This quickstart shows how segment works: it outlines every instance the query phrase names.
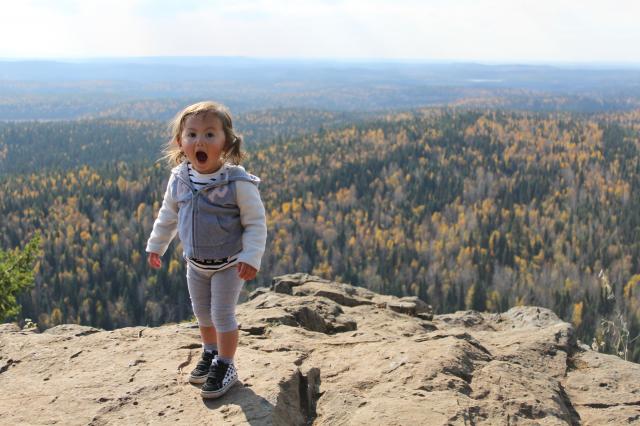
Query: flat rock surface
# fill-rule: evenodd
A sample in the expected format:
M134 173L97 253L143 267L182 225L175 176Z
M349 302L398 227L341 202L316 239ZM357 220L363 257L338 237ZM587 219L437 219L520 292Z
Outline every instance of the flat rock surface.
M202 400L197 386L189 384L186 377L201 355L198 327L192 323L171 324L158 327L133 327L107 331L68 323L42 332L24 331L10 324L0 326L0 424L15 425L197 424L264 425L561 425L640 424L640 365L578 347L574 341L572 327L547 309L529 306L516 307L499 314L467 311L431 316L430 307L419 300L378 295L367 290L302 274L292 274L274 279L273 289L260 289L238 308L240 342L235 359L241 381L219 400Z

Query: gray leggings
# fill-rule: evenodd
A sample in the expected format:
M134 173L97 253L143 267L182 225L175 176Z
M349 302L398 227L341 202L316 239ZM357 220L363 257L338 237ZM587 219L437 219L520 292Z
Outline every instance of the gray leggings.
M199 271L187 262L187 282L193 310L200 326L208 327L215 326L217 332L227 332L236 330L238 326L235 317L235 310L241 289L245 281L239 277L236 264L221 271Z

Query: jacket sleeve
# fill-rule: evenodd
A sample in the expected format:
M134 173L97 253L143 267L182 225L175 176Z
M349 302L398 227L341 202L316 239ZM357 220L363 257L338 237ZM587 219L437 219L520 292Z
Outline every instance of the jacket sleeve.
M243 181L236 181L236 198L237 204L240 210L240 217L244 230L242 237L242 242L243 248L237 261L246 263L258 270L260 269L261 260L265 250L267 235L266 216L264 207L259 194L258 188L254 183Z
M158 253L161 257L165 253L170 243L177 233L178 213L178 206L175 200L172 198L170 189L175 178L172 173L169 179L163 202L153 226L153 229L147 243L146 252Z

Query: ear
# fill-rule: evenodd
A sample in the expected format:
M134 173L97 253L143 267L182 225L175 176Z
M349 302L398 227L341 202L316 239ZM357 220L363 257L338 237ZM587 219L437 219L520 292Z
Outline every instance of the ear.
M176 143L181 150L182 148L182 144L179 136L174 139L174 143Z

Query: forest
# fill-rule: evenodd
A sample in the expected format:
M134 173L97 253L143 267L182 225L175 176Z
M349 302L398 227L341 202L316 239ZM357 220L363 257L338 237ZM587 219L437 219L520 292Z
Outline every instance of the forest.
M267 210L269 235L261 271L245 290L268 285L273 277L284 273L305 272L399 296L416 295L432 305L438 314L464 309L500 312L521 304L550 307L562 318L573 323L579 340L617 354L622 348L610 342L611 326L628 332L629 342L623 356L640 362L640 322L640 197L632 190L640 185L640 110L603 113L531 112L461 106L454 108L428 108L384 114L350 123L334 116L327 127L310 117L310 131L302 132L302 126L282 128L264 114L246 120L251 136L271 127L270 136L259 142L247 138L248 159L243 166L262 179L260 190ZM159 272L147 268L144 249L168 179L169 167L157 161L165 132L162 124L132 120L96 119L64 122L0 123L0 247L6 249L24 245L37 230L42 234L44 256L38 264L35 287L21 297L22 309L18 319L33 318L42 329L70 321L109 329L137 324L156 325L192 317L179 241L172 243Z

